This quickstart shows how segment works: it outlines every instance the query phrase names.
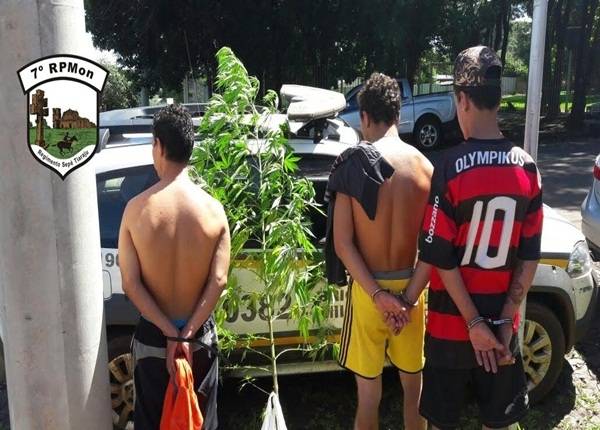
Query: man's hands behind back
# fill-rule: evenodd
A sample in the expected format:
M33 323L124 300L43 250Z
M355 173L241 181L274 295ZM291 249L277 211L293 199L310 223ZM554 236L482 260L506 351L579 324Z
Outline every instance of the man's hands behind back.
M476 359L479 365L484 367L487 372L497 373L498 365L508 364L510 353L507 346L500 342L492 332L485 322L482 322L473 326L469 331L469 336L475 353Z
M390 330L394 335L398 335L402 329L409 321L409 311L405 305L396 297L392 294L386 291L385 291L375 296L374 301L376 307L379 311Z

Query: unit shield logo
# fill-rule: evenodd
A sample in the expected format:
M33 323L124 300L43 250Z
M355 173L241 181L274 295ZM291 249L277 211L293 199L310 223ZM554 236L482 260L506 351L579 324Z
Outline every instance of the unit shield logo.
M106 69L94 62L82 57L71 55L56 55L42 58L23 67L17 72L24 92L27 97L27 116L28 146L35 159L45 166L54 171L64 180L67 175L90 160L95 153L99 144L99 98L105 83L108 73Z

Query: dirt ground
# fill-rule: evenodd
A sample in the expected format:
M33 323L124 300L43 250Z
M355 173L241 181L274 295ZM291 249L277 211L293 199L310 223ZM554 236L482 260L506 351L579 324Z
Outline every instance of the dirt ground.
M583 341L565 358L563 370L555 387L543 402L531 408L527 418L520 423L521 430L600 430L600 310L597 310L592 327ZM285 376L280 378L281 400L288 429L340 430L351 428L356 399L353 377L347 372L334 372L316 375ZM240 390L240 380L224 380L219 399L219 415L222 429L260 429L262 411L266 403L266 395L253 387L247 386ZM384 372L384 391L380 411L380 429L385 430L402 429L402 397L401 388L395 372L389 369ZM470 430L481 429L475 407L471 404L464 413L461 429ZM270 379L256 380L257 385L268 391L270 387Z

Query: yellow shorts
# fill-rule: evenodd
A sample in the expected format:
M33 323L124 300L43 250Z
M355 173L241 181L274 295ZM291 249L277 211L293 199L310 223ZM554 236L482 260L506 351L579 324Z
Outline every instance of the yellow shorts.
M346 308L341 336L341 343L339 359L340 365L360 376L367 378L375 378L382 373L386 353L391 363L401 371L407 373L417 373L423 370L424 364L424 355L423 351L425 330L424 299L422 294L417 305L412 310L410 316L410 323L403 328L400 334L396 336L389 330L382 316L369 296L358 283L354 282L348 289ZM380 287L397 294L406 287L412 271L385 272L374 274Z

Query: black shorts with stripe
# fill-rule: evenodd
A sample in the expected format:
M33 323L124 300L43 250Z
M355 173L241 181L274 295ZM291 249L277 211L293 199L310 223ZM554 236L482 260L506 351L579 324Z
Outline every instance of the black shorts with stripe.
M136 430L159 430L165 393L170 378L166 368L165 358L166 354L166 339L161 330L152 323L142 317L139 321L134 334L132 345L132 350L135 366L134 373L135 395L134 426ZM203 430L218 429L217 404L218 372L218 361L216 345L217 340L214 320L212 315L199 330L194 337L208 347L191 344L194 350L192 367L194 382L199 404L204 420Z

